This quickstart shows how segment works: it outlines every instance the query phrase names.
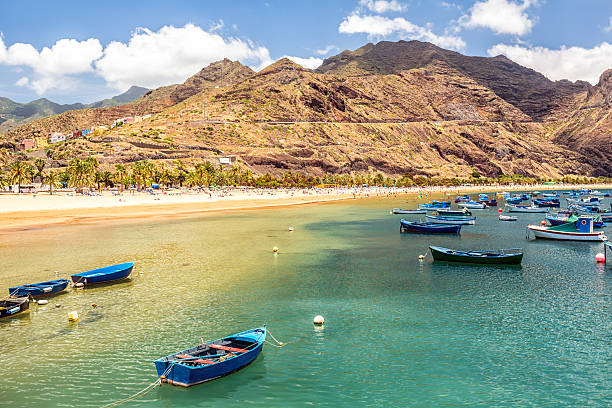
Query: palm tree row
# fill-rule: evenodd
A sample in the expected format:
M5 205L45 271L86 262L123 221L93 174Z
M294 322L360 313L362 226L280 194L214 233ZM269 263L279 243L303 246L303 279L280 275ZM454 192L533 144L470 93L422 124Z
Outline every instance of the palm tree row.
M427 177L422 175L405 175L399 178L384 177L381 173L361 175L340 174L315 177L296 172L289 171L278 177L268 174L259 176L250 171L236 166L226 169L221 166L217 167L207 161L199 163L190 168L178 159L172 168L163 163L156 163L145 160L135 162L129 165L116 164L113 171L99 169L99 164L95 158L91 157L85 159L72 159L66 169L45 170L45 161L37 158L32 165L24 161L13 162L7 173L0 172L0 190L10 184L16 184L20 190L22 185L39 179L43 187L48 187L51 193L63 184L77 189L90 188L116 187L122 190L133 186L138 190L156 185L167 187L249 186L262 188L299 187L305 188L319 185L358 186L362 185L407 187L416 186L458 186L468 184L490 185L495 184L537 184L553 181L560 181L570 184L611 183L612 179L602 177L594 178L574 176L567 176L560 180L526 177L518 175L503 175L493 178L483 177L475 172L468 178Z

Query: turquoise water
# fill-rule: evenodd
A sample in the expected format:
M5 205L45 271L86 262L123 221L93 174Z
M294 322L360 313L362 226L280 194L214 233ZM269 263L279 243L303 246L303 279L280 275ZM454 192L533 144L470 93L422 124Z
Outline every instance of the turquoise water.
M0 322L1 359L4 373L0 382L0 406L98 407L131 395L155 380L153 360L204 340L213 339L267 323L272 335L288 344L281 349L266 345L261 356L249 367L228 377L187 389L164 385L123 406L172 407L249 406L300 407L307 405L336 407L375 406L611 406L612 402L612 267L594 264L595 253L603 251L601 244L525 240L525 225L541 221L542 214L520 214L519 223L498 222L495 208L477 213L477 226L463 226L462 236L429 236L398 233L400 216L388 214L391 207L411 207L404 199L363 200L305 207L229 213L222 215L144 223L64 227L13 233L0 237L0 287L48 279L109 264L132 260L136 262L132 282L84 290L74 290L56 297L46 306L31 305L30 314ZM418 258L430 244L463 249L475 248L524 247L525 255L522 267L491 267L433 264L429 253L421 263ZM324 328L313 328L312 317L319 313L327 319ZM81 317L75 325L67 322L67 312L77 310ZM270 249L276 245L281 251L275 256Z

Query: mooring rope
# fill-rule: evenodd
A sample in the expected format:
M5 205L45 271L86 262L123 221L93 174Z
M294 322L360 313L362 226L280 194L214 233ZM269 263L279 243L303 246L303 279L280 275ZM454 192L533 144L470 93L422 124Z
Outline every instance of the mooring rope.
M102 406L101 408L109 408L118 406L123 404L127 402L141 397L145 395L152 390L157 386L161 384L161 378L166 376L170 372L174 365L174 363L172 363L161 376L158 377L157 380L150 384L142 390L141 390L134 394L128 397Z

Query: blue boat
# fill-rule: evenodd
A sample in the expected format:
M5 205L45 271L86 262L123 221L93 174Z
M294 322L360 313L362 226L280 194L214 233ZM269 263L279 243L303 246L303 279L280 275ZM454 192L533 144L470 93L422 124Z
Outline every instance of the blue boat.
M559 208L560 206L560 201L557 199L533 199L533 204L538 207Z
M253 329L220 339L205 343L159 359L155 361L156 370L161 382L186 387L203 383L227 375L243 368L255 360L262 350L266 335L266 326L259 328Z
M431 209L446 208L450 208L451 204L450 200L449 202L432 201L432 203L421 204L420 203L418 207L421 209Z
M445 224L460 225L475 225L476 217L456 216L450 216L430 215L426 216L427 221L435 223Z
M511 198L506 198L506 203L511 204L521 204L522 200L520 197L513 197Z
M67 279L60 279L32 284L27 284L9 288L9 294L12 296L29 296L37 297L50 295L58 293L66 289L70 281Z
M460 195L456 197L454 201L455 201L455 203L465 202L470 201L470 196L468 195Z
M400 232L427 233L452 233L459 234L461 229L462 225L446 224L427 222L410 222L402 219L400 222Z
M133 268L134 264L133 262L118 264L71 275L71 278L74 283L82 283L85 285L104 283L126 279L130 274Z

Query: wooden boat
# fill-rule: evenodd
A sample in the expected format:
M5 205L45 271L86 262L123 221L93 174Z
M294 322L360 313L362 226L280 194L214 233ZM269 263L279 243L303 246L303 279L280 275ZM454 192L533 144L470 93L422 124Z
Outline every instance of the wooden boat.
M522 248L504 249L477 251L465 251L455 250L441 247L429 246L430 250L432 254L434 261L467 263L482 264L505 264L516 265L521 263L523 256Z
M460 225L475 225L476 217L461 217L445 216L427 215L426 217L427 221L435 223L447 224Z
M133 268L134 264L132 261L127 263L117 264L76 274L71 275L71 278L74 283L83 283L88 285L111 282L126 279L130 274Z
M27 284L9 288L9 294L13 296L27 296L29 295L35 297L45 296L55 294L65 290L71 280L65 279L59 279L57 280L48 281L32 284Z
M466 202L470 201L470 199L469 195L460 195L456 197L454 201L455 203Z
M469 209L482 209L486 208L486 205L484 203L473 201L468 201L470 202L459 203L458 206Z
M25 311L29 309L29 297L25 296L26 297L10 297L0 301L0 318L12 316Z
M546 219L551 226L556 226L568 223L575 222L578 220L579 216L573 213L559 212L558 214L546 216ZM606 227L604 223L601 219L601 217L595 217L593 220L593 228L601 228Z
M505 200L507 204L520 204L522 201L523 200L519 197L512 197L510 198L506 198Z
M603 211L597 206L587 206L572 204L568 205L568 209L576 212L579 214L597 214Z
M511 216L500 214L499 216L499 220L502 221L517 221L518 219L519 218L515 216Z
M465 209L459 210L441 209L437 209L436 211L437 215L446 216L470 216L472 215L471 211L468 210L464 208Z
M489 207L497 207L498 205L497 201L496 199L492 199L488 201L485 201L484 204Z
M509 212L522 213L546 213L550 210L549 209L545 207L542 208L533 206L515 205L507 205L508 209Z
M606 238L603 232L593 232L593 221L592 217L584 216L580 216L577 221L564 224L558 226L544 227L546 226L529 225L527 226L528 230L534 233L535 238L540 238L562 240L585 241L601 241L606 239Z
M480 202L484 202L489 201L489 196L486 194L479 194L479 200Z
M156 370L161 382L186 387L203 383L230 374L243 368L255 360L262 350L266 335L266 326L259 328L253 329L220 339L205 343L159 359L155 361Z
M559 194L555 192L551 193L546 193L542 194L542 197L547 198L558 198L559 196Z
M410 222L402 219L400 222L400 232L427 233L452 233L459 234L461 229L462 225L444 224L439 223L423 222Z
M408 210L396 208L393 208L392 211L393 214L426 214L427 212L428 211L424 209L412 210Z
M543 208L543 207L554 208L558 208L560 207L560 203L558 199L534 199L533 204L538 207Z
M419 209L431 209L435 210L439 208L450 208L451 204L450 201L448 202L432 201L432 203L419 204Z

